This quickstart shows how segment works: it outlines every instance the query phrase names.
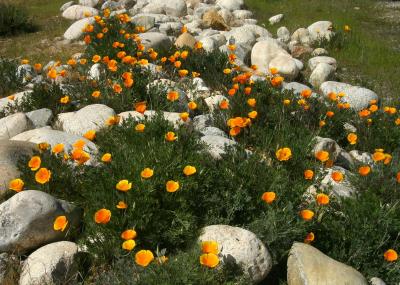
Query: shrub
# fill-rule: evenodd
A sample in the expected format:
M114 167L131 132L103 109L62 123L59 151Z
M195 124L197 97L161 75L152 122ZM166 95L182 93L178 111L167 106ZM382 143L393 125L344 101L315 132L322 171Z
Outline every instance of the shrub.
M144 101L153 108L165 111L180 111L179 103L167 101L165 86L146 87L161 74L150 74L144 67L151 61L166 71L161 76L177 81L178 86L190 90L189 72L199 72L227 96L230 102L228 108L215 108L214 125L219 127L237 141L237 148L227 148L221 160L214 160L199 140L200 134L190 126L184 125L176 129L159 114L150 121L143 121L145 128L143 132L134 130L139 122L129 119L121 125L110 126L97 132L94 140L100 152L93 158L95 166L76 164L71 153L53 154L49 149L38 153L42 159L42 166L52 170L51 182L38 186L33 173L27 166L27 158L19 163L26 189L40 189L65 200L71 201L85 210L84 228L76 240L93 256L82 282L134 284L156 284L162 277L166 284L248 284L237 268L207 269L198 264L199 250L197 239L202 227L212 224L226 224L251 230L266 244L273 258L273 269L267 281L276 284L285 282L287 255L294 241L303 241L309 232L315 233L314 245L326 254L359 270L368 278L377 275L394 284L399 281L399 263L385 263L382 252L390 248L399 248L400 178L396 178L400 169L398 144L399 134L395 107L389 107L361 116L337 100L330 101L281 91L280 76L274 75L263 81L252 82L250 72L242 72L221 53L206 53L200 49L195 49L186 57L184 51L172 51L160 60L154 50L144 51L139 38L123 36L134 29L125 15L109 19L98 17L95 26L86 28L85 38L88 48L83 63L69 60L69 72L76 73L76 77L67 77L62 91L51 79L37 86L31 101L24 102L18 108L36 108L52 105L55 113L75 109L98 101L121 111L128 111L135 102ZM345 122L355 125L359 139L356 143L357 149L372 152L377 148L385 148L385 162L375 162L369 176L363 178L357 174L358 164L354 165L348 178L357 194L351 198L340 198L320 186L330 162L321 163L311 153L313 138L317 135L334 138L348 151L355 148L347 139L348 132L344 126ZM158 259L167 254L169 262L161 264L154 262L145 269L134 264L134 253L139 249L150 249ZM121 248L121 232L127 229L135 229L137 233L135 249L129 252ZM98 80L86 77L88 70L87 60L99 61L103 69ZM94 221L95 212L104 208L111 210L111 221L106 224L99 224ZM312 184L319 194L330 194L330 202L326 205L317 204L315 195L306 192ZM126 72L130 72L136 83L117 92L111 87L115 83L124 84ZM117 183L125 179L132 183L132 189L122 192L117 190ZM298 215L304 208L315 212L314 218L306 222ZM168 180L179 181L179 189L171 194L165 189ZM111 24L110 38L92 36ZM261 198L265 192L275 192L276 199L267 204ZM189 177L181 171L187 165L194 165L197 171ZM141 171L147 167L155 170L151 178L141 177ZM169 142L164 138L168 131L175 131L178 140ZM67 93L73 104L60 105L59 98ZM310 181L304 178L305 169L312 169L316 175ZM112 160L104 163L101 158L104 153L111 153ZM102 97L96 99L91 96L93 90L101 90ZM185 68L189 74L179 75L179 68ZM210 73L218 62L218 75ZM202 108L190 113L191 117L202 112ZM121 202L127 203L127 208L116 207ZM73 233L66 231L66 236L75 237ZM130 55L129 61L122 59ZM181 66L174 63L181 60Z
M26 10L21 7L16 6L12 4L2 2L0 5L0 36L13 35L23 32L29 33L36 31L37 27L33 23L31 19L30 19Z
M22 78L18 76L17 71L18 67L18 63L17 60L8 59L0 57L0 77L2 81L0 85L0 98L5 97L12 94L14 92L21 90L23 86L22 82Z

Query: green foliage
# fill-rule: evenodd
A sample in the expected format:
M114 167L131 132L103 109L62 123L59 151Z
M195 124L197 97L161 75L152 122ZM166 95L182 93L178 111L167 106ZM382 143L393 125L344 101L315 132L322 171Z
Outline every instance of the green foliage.
M105 128L96 133L95 142L100 152L93 158L94 165L78 165L63 154L53 155L50 150L40 153L43 165L52 171L51 181L42 187L35 182L34 173L27 166L27 158L19 163L26 189L39 189L74 203L84 209L83 229L77 240L93 256L81 282L104 284L157 284L162 279L167 284L249 284L236 268L225 267L208 270L199 264L200 249L196 241L202 227L213 224L225 224L245 228L254 232L268 248L273 258L273 270L266 282L281 284L285 283L287 255L294 241L303 241L308 232L314 232L316 237L314 245L326 254L359 270L367 277L378 275L388 282L399 282L399 264L384 262L383 253L390 248L399 248L400 187L395 174L400 170L398 142L400 133L394 117L379 110L366 118L360 118L357 112L342 108L337 102L328 102L321 98L305 98L272 86L270 80L251 82L249 73L241 73L229 63L226 55L219 52L207 53L201 50L189 51L188 57L182 56L183 50L157 55L151 50L142 52L140 41L122 36L121 29L131 32L134 27L116 18L104 20L113 27L102 40L92 36L104 28L101 23L94 26L85 56L88 61L99 55L101 71L99 79L87 78L89 64L71 63L68 72L74 76L66 78L62 89L47 78L43 84L36 85L32 96L17 106L18 110L26 111L50 106L55 114L75 110L94 103L106 104L119 112L132 110L134 103L145 101L150 109L169 111L183 111L182 102L170 102L166 97L169 88L164 82L152 87L147 86L156 79L167 78L178 82L174 89L192 90L189 76L179 76L178 69L185 69L189 72L199 72L208 85L224 92L234 88L236 93L229 97L230 107L226 110L217 109L214 113L214 124L234 138L238 144L236 148L227 148L221 160L214 160L199 139L200 135L188 124L176 129L159 114L150 121L143 121L146 127L143 133L136 131L135 126L139 123L131 119L122 124ZM383 148L393 156L391 164L376 163L368 177L360 177L356 174L347 176L357 193L355 198L342 199L330 194L330 203L324 206L317 204L313 195L304 195L307 188L314 184L317 189L327 169L311 155L313 139L317 135L333 138L347 150L356 149L371 152L376 148ZM153 263L144 269L134 263L135 252L141 249L152 250L158 258L166 253L170 260L164 264ZM121 233L128 228L137 230L136 247L132 252L123 251ZM112 213L110 223L97 225L94 220L95 212L103 208L109 209ZM355 125L359 139L356 146L348 144L344 122ZM123 85L128 71L135 81L134 85L116 93L112 85ZM278 161L276 151L285 147L290 148L292 155L288 160ZM146 59L163 67L163 73L151 73L143 67L147 65ZM132 189L126 192L117 191L116 184L125 179L132 183ZM312 221L304 221L298 213L305 208L316 212ZM180 188L173 193L166 191L166 183L169 179L179 182ZM264 192L275 192L277 199L270 204L261 199ZM187 165L194 165L198 171L193 175L187 177L182 170ZM141 171L148 167L154 170L154 176L148 179L141 178ZM165 133L173 130L179 138L173 142L165 141ZM317 174L312 181L303 178L305 169L311 169ZM198 98L199 110L189 112L192 117L205 110L202 100ZM108 163L100 161L104 153L112 153L112 161ZM70 96L71 103L63 106L58 100L65 95ZM115 207L121 200L129 206L125 210ZM125 49L112 47L116 41L125 44ZM123 60L124 56L137 56L131 63ZM92 97L93 91L100 91L101 95L98 99ZM232 132L232 124L237 122L240 128ZM255 107L248 103L248 99L256 99ZM232 68L231 74L224 74L224 68ZM109 64L110 60L115 60L117 68ZM66 236L74 236L72 232L66 231ZM356 173L359 165L355 165L352 170ZM249 118L252 111L257 111L256 115ZM164 54L166 59L157 59Z
M8 59L0 57L0 77L2 81L0 85L0 98L10 95L14 92L21 90L23 86L22 82L22 78L19 77L17 73L18 64L17 60Z
M2 2L0 5L0 36L14 35L23 32L28 33L36 31L37 28L29 17L25 9L16 6L8 3Z

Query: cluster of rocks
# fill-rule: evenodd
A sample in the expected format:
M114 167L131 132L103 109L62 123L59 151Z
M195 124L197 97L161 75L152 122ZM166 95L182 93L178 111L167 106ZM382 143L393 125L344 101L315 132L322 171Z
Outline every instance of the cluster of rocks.
M310 86L295 82L306 65L300 59L305 54L312 55L307 64L310 74L309 83L314 89L314 96L318 93L326 97L332 92L345 92L343 99L356 111L367 107L372 99L377 100L378 96L369 89L333 81L338 64L334 58L327 56L327 51L317 46L323 40L330 40L334 35L331 21L319 21L306 28L300 28L292 33L285 27L279 27L276 39L265 27L259 26L251 11L245 10L243 0L124 0L118 1L81 0L65 3L61 8L63 18L75 21L64 34L64 39L72 41L81 40L84 26L95 21L93 16L100 14L101 10L108 8L114 13L129 13L135 24L145 27L146 32L139 35L147 48L168 48L172 46L193 48L196 42L201 41L206 51L218 50L229 53L227 44L236 44L237 64L245 70L255 64L258 68L253 76L253 80L264 80L272 68L276 68L286 81L281 87L298 95ZM51 109L41 109L26 113L16 113L0 119L0 227L0 284L16 284L16 274L12 269L21 266L19 284L73 284L77 274L76 261L79 252L76 244L66 240L66 234L54 231L52 227L55 218L60 215L67 215L72 229L78 227L82 212L72 204L55 198L42 192L31 190L20 192L9 198L8 182L20 175L16 163L19 157L32 154L38 143L47 142L52 146L63 143L67 152L78 139L86 141L85 150L94 158L87 162L95 165L97 150L96 144L82 137L89 130L97 131L104 127L107 118L117 115L121 118L120 124L127 119L143 120L154 118L156 111L148 110L143 114L133 111L128 111L117 114L111 107L94 103L75 112L61 113L54 118ZM242 266L244 272L256 283L266 278L272 266L271 257L265 245L252 233L243 229L222 225L205 227L200 240L216 240L221 246L224 263L232 261ZM328 257L310 245L295 243L290 252L288 262L288 284L367 284L365 278L357 271ZM208 113L184 122L180 119L180 113L161 112L164 117L176 127L182 124L190 125L201 134L200 140L206 144L210 154L218 160L228 147L236 146L236 142L228 137L225 132L213 126L213 117ZM230 101L222 94L209 90L202 78L196 78L191 81L195 89L186 90L177 83L166 79L158 79L147 87L162 86L166 92L171 89L179 90L181 96L178 104L186 106L187 102L202 97L211 111L223 100ZM355 163L372 163L371 154L354 151L347 153L334 140L317 137L313 152L326 149L336 164L334 170L349 174L348 169ZM329 172L318 187L329 187L334 195L348 197L355 192L348 182L337 183L332 180ZM13 101L7 98L0 99L0 111L30 95L30 90L15 94ZM89 78L98 78L102 68L96 63L90 70ZM276 24L284 17L280 14L270 18L270 24ZM19 72L30 73L32 66L24 65L19 68ZM20 266L17 259L27 255ZM188 33L179 33L184 25ZM315 193L314 185L306 192ZM33 77L34 82L42 79Z

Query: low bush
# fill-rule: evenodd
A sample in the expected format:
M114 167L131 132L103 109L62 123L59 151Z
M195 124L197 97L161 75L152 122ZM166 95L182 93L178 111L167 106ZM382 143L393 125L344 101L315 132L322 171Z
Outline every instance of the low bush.
M75 79L66 77L63 91L53 83L62 74L54 66L45 71L49 78L35 90L31 100L21 107L25 109L52 106L55 113L78 109L86 105L98 102L111 106L118 112L133 109L132 104L143 101L156 110L179 111L179 100L168 100L165 89L146 88L151 81L162 77L158 72L147 73L145 66L162 66L163 76L176 81L179 86L190 86L190 77L199 73L226 95L228 100L216 107L213 115L215 124L238 143L236 147L226 149L220 160L213 159L199 139L200 134L189 125L183 125L176 129L159 114L151 120L137 121L131 119L99 130L93 139L100 152L93 158L95 166L84 164L89 154L81 155L82 141L75 143L75 149L80 155L41 148L41 165L52 172L50 181L42 185L37 183L34 171L27 167L28 158L19 162L26 189L38 189L74 203L85 210L82 233L65 232L66 236L74 238L91 256L89 268L82 268L82 284L155 284L165 280L165 284L249 284L238 268L208 269L199 264L200 249L197 239L202 227L213 224L226 224L252 230L268 248L273 258L273 270L269 277L271 284L283 284L286 279L286 262L289 251L294 241L304 241L309 234L314 233L315 240L307 240L328 255L359 270L367 277L379 276L389 283L400 282L399 262L385 262L383 254L388 248L399 248L400 182L399 148L398 144L400 119L396 118L397 108L388 106L381 108L373 101L367 109L355 113L343 102L340 94L331 94L330 99L313 98L309 89L298 95L280 90L283 78L276 74L257 82L251 80L251 73L242 71L225 55L218 52L207 54L200 47L187 52L173 50L160 59L154 50L144 51L127 18L122 15L112 19L96 17L96 27L88 26L85 40L89 46L82 61L69 61L69 72L77 73ZM313 138L318 135L336 139L345 150L357 149L376 153L369 175L358 175L358 162L349 168L352 174L346 175L357 195L350 198L340 198L328 188L321 187L321 183L333 161L315 158L312 152ZM141 249L153 251L156 260L147 267L135 264L135 253ZM134 250L123 250L121 232L133 228L137 233ZM89 60L99 63L102 69L99 79L87 78ZM329 201L323 204L308 190L313 185L319 194L329 195ZM111 214L108 220L98 220L96 213L100 210ZM94 32L107 34L104 29L111 23L116 30L99 38ZM357 137L352 136L343 123L350 123L356 128ZM269 202L262 199L264 192L272 192L277 196ZM306 220L300 214L302 210L312 211L314 217ZM304 170L312 170L316 175L306 178ZM186 166L194 166L196 171L189 173L184 170ZM189 110L191 118L203 110ZM66 103L60 102L61 96L70 96ZM93 96L93 91L100 91L101 96ZM197 98L200 107L203 102Z
M10 95L14 92L21 90L23 86L22 82L22 78L19 76L17 72L18 68L18 64L17 60L8 59L0 57L0 77L2 81L0 85L0 98L5 97Z
M13 35L24 32L27 33L33 32L37 30L37 26L33 22L24 8L14 5L10 3L0 2L0 37L3 36Z

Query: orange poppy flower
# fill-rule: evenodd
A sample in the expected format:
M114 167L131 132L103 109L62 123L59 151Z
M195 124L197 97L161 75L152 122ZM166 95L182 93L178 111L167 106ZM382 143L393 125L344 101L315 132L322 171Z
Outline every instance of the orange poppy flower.
M357 143L358 136L354 133L349 133L347 137L347 139L351 145L353 145Z
M338 171L333 171L331 174L331 178L336 182L338 183L342 181L344 177L342 173Z
M53 229L56 231L64 231L68 224L68 221L66 216L58 216L55 220L53 225Z
M309 244L311 243L315 240L315 236L313 232L311 232L307 234L304 240L304 243Z
M34 70L37 72L41 71L42 67L42 64L38 63L34 64Z
M310 89L305 89L303 90L302 90L300 95L304 98L306 99L311 97L312 93L312 90Z
M50 171L46 168L41 168L36 172L35 177L36 182L41 183L39 184L43 184L48 183L51 177L51 171Z
M322 162L325 162L329 160L329 152L322 150L320 151L319 151L315 153L315 157Z
M183 112L180 114L180 119L181 117L182 121L186 122L187 121L189 117L189 113L185 112Z
M334 112L332 111L327 111L326 116L330 118L334 116Z
M212 240L213 241L203 241L201 244L203 254L204 253L210 253L217 254L219 253L218 244L217 242Z
M233 96L235 95L237 90L235 88L231 88L228 92L228 95L232 97Z
M275 77L271 79L271 83L273 87L277 87L281 85L284 80L284 78L280 76L276 76L278 77Z
M251 87L246 87L244 90L245 95L250 95L251 93L251 89L252 91Z
M247 103L250 107L254 108L256 105L256 99L254 98L250 98L247 100Z
M287 161L292 157L292 153L290 148L286 147L282 148L281 148L276 151L276 156L279 161Z
M223 110L225 110L229 108L229 102L226 100L222 100L219 104L219 108Z
M128 229L121 233L121 238L125 240L135 239L137 236L137 232L133 229Z
M244 128L249 125L251 124L251 120L249 118L235 117L236 118L232 118L227 121L227 125L231 128L237 127Z
M39 150L44 151L46 151L50 146L48 143L44 142L43 143L39 143L38 146Z
M82 136L91 141L93 141L95 139L96 135L96 131L94 130L90 130L88 131Z
M393 249L388 249L384 254L384 259L389 262L393 262L397 260L398 259L398 255L396 251Z
M386 165L390 163L392 159L392 156L391 155L386 153L385 155L384 164Z
M203 48L203 44L199 41L195 43L194 47L197 51L198 50Z
M192 101L188 103L188 107L190 110L194 110L197 109L197 104L194 102Z
M189 53L188 51L183 51L180 56L181 56L182 59L186 59L188 57Z
M213 253L208 253L206 254L202 254L200 257L200 264L207 267L212 268L216 267L219 263L219 259L217 255Z
M111 211L107 209L104 208L99 210L95 213L94 218L95 222L99 224L106 224L110 222L111 216Z
M276 193L274 192L264 192L261 198L264 201L268 204L272 204L273 202L276 198Z
M323 120L322 119L319 123L319 127L322 127L326 125L326 122Z
M231 69L227 68L223 70L223 73L227 75L231 73L233 71Z
M129 88L133 86L134 82L135 81L131 78L128 78L124 80L124 86L127 88Z
M136 242L134 240L130 239L128 240L127 240L122 243L122 247L123 249L128 251L132 251L136 245Z
M117 125L120 121L120 117L116 115L117 116L112 116L107 119L105 123L108 126Z
M129 206L123 201L119 201L117 205L116 204L116 208L121 209L125 209Z
M178 100L180 95L179 94L177 91L170 91L169 93L168 91L167 98L168 100L172 102Z
M145 179L151 178L153 176L154 172L153 170L149 168L146 168L142 170L141 173L141 177Z
M241 133L241 128L239 127L235 127L231 128L229 132L230 136L234 137Z
M373 160L376 162L383 161L386 157L384 153L379 151L376 151L372 156Z
M329 196L325 194L321 193L319 194L317 194L316 200L318 205L325 205L329 204Z
M135 131L140 132L144 132L145 128L145 125L141 123L137 124L135 127Z
M269 73L270 71L271 75L275 75L279 73L277 72L279 72L277 68L271 67L273 68L269 68Z
M52 147L52 152L55 154L57 154L64 151L64 144L61 143L59 144L54 145L53 149Z
M9 185L9 189L14 191L19 192L23 190L24 184L23 180L18 178L16 179L14 179L10 181Z
M312 180L314 175L314 172L312 170L308 169L304 171L304 178L307 180Z
M397 183L400 183L400 173L399 171L396 175L396 179Z
M379 109L377 105L373 104L375 105L371 105L369 108L369 112L370 111L373 113L377 111Z
M57 75L57 71L53 68L52 68L48 71L47 75L49 78L54 80L55 78L56 80Z
M332 101L337 101L338 99L338 97L336 93L335 92L331 92L328 94L328 98Z
M183 70L179 70L178 73L180 77L184 77L187 76L188 72L189 74L188 70L182 69Z
M90 155L86 152L81 149L74 149L71 154L73 160L75 161L80 165L86 163L89 159L90 161Z
M166 191L171 193L176 192L179 188L180 187L179 182L171 180L169 180L166 184Z
M96 63L100 61L101 60L101 56L97 55L94 55L92 58L92 62Z
M69 96L65 96L61 98L60 99L60 103L63 104L68 104L70 100Z
M314 216L314 212L311 210L305 209L307 210L304 210L300 211L300 216L301 216L303 220L308 221L312 220L312 219Z
M359 116L363 118L368 117L370 115L370 111L366 109L363 109L365 110L361 110L359 113Z
M184 167L183 172L186 176L190 176L196 173L197 171L197 170L194 166L188 165Z
M107 163L111 162L112 158L112 157L111 153L106 153L101 157L101 161L105 163Z
M147 105L145 101L141 101L143 102L138 102L134 104L135 111L140 112L138 113L144 114L145 110L146 112L147 106Z
M258 112L256 111L252 111L248 113L248 117L252 119L254 119L258 116Z
M122 88L120 84L115 83L113 86L113 91L116 93L120 94L122 92Z
M148 250L141 250L135 254L135 262L139 265L143 267L147 267L154 259L154 256L152 252Z
M28 163L28 166L32 169L30 170L35 171L39 169L41 165L41 158L38 156L33 156Z
M174 65L176 68L180 68L182 64L181 61L176 61L175 60Z
M366 176L370 173L371 169L369 166L361 166L358 171L361 176Z
M176 140L177 138L177 137L174 132L170 132L172 131L168 132L167 133L165 136L165 140L170 141L168 142L172 142Z
M132 183L127 180L120 180L116 185L116 189L120 191L125 192L129 191L132 187Z

